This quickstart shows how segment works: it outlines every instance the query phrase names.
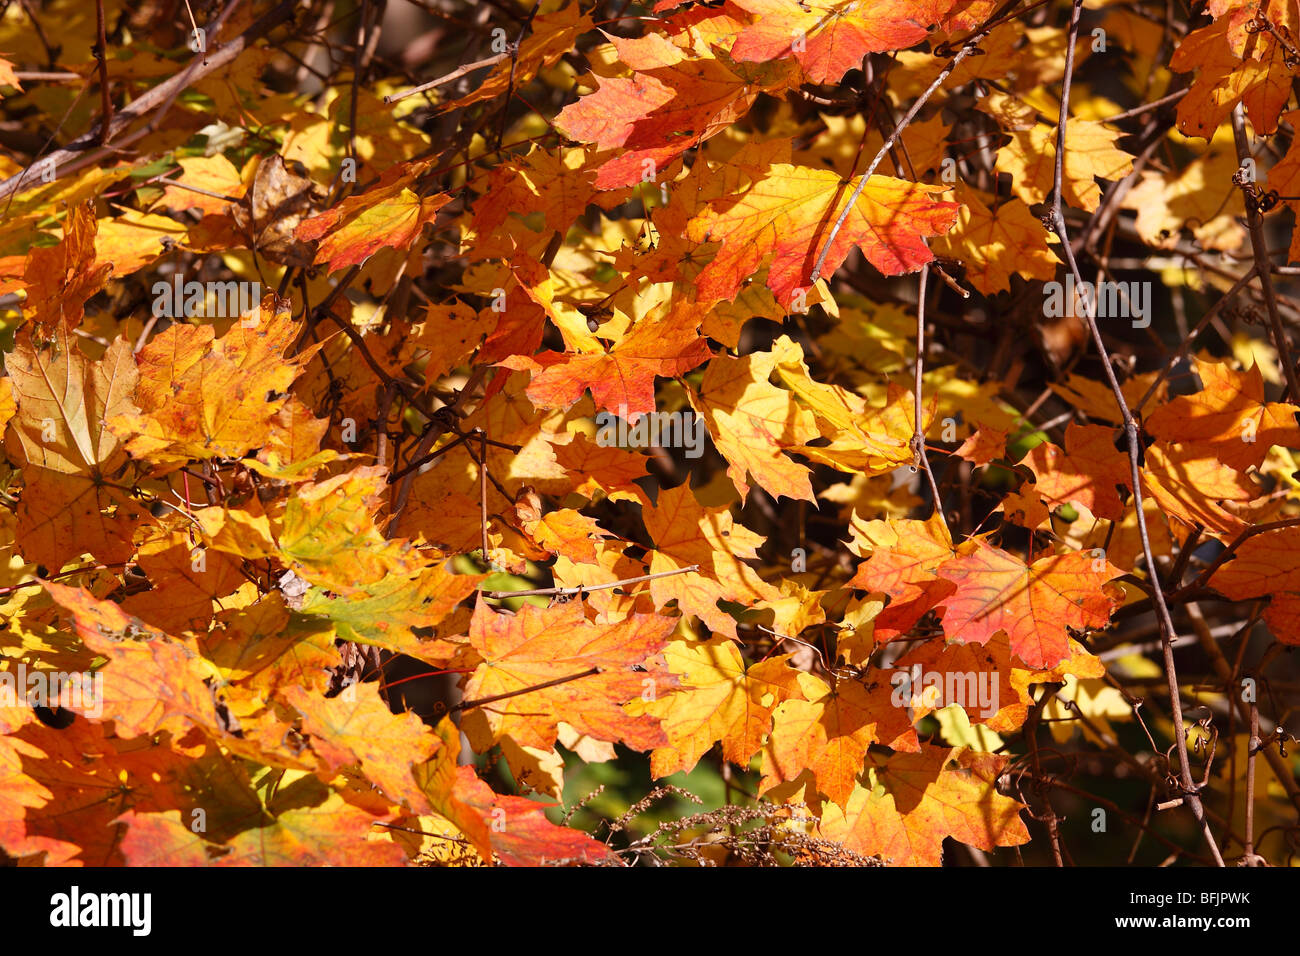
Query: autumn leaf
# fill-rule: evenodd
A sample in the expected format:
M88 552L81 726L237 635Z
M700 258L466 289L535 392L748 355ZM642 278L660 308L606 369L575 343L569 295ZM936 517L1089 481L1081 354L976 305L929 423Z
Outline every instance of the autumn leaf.
M1111 520L1119 519L1122 507L1118 489L1128 489L1131 474L1128 457L1116 447L1116 431L1102 426L1081 426L1071 422L1065 434L1065 450L1049 442L1035 446L1020 462L1034 472L1036 492L1049 504L1057 506L1073 503L1085 507L1094 515Z
M724 355L716 356L706 368L698 393L690 393L692 405L707 424L717 446L730 463L728 473L744 499L748 491L747 475L773 496L813 500L808 467L793 461L783 453L784 449L805 443L819 434L811 413L799 407L790 393L769 383L778 356L775 352L761 352L739 359Z
M1261 465L1273 445L1300 446L1300 430L1295 417L1300 408L1291 404L1266 402L1264 392L1264 381L1258 365L1245 372L1235 371L1228 363L1199 361L1195 365L1204 389L1194 394L1178 396L1154 410L1143 425L1153 437L1169 442L1180 443L1203 450L1206 457L1216 458L1232 469L1243 472Z
M175 17L174 4L94 5L48 0L0 16L0 430L0 860L22 866L493 866L1103 864L1285 863L1294 757L1276 745L1296 702L1277 648L1300 644L1300 395L1287 328L1300 245L1300 109L1291 109L1300 22L1295 6L1224 0L1154 11L1107 3L1009 8L998 0L843 0L501 4L261 4ZM1069 251L1109 299L1151 306L1094 328L1048 299ZM1260 744L1207 723L1175 728L1234 668L1268 683L1225 697L1233 727L1260 720ZM1223 654L1161 654L1152 608L1206 643L1231 638ZM190 56L182 47L196 24L212 43Z
M665 693L672 685L659 668L643 666L664 647L673 622L640 614L614 625L593 625L584 620L580 606L571 603L545 610L527 604L513 618L497 613L479 601L470 628L469 643L484 659L466 683L465 694L471 700L504 698L465 716L465 729L481 746L509 735L520 745L546 748L555 744L557 728L556 712L569 714L568 721L580 732L598 740L621 741L636 749L647 750L662 744L666 738L654 721L632 717L622 706L650 688Z
M1245 509L1258 497L1259 489L1251 479L1205 451L1192 446L1156 443L1145 451L1147 466L1144 472L1143 487L1156 501L1164 513L1190 526L1200 526L1211 534L1232 537L1245 530L1249 523L1237 509Z
M871 549L871 554L845 586L883 593L889 597L889 604L874 620L874 638L880 642L888 641L910 630L922 616L953 591L953 583L939 576L938 570L955 555L949 531L937 515L924 522L911 519L887 519L860 523L853 528L855 544L860 550Z
M119 734L130 737L155 734L166 728L179 735L194 725L214 732L220 726L215 707L216 699L204 681L213 676L212 669L189 642L162 634L122 611L115 603L97 600L83 590L45 581L42 586L69 615L81 640L91 650L106 659L102 698L97 693L83 694L81 703L69 709L93 712L94 716L113 721Z
M779 590L763 581L745 561L754 558L763 539L734 522L727 508L704 507L687 484L661 492L654 508L644 510L644 524L656 546L649 556L650 573L660 575L649 583L651 594L657 606L676 600L681 611L699 616L712 630L734 637L735 619L718 606L719 600L750 606L779 597Z
M427 808L427 801L411 776L411 766L429 760L440 745L437 737L413 714L394 715L373 690L373 684L349 689L340 696L327 699L298 687L288 688L282 698L302 714L302 731L310 737L312 749L324 762L328 771L323 777L327 780L345 766L355 765L388 797L406 802L411 809Z
M424 225L433 222L441 208L451 201L451 196L441 195L422 198L410 188L419 174L427 168L428 163L416 163L409 166L395 166L386 171L375 186L361 194L351 196L320 214L303 220L293 231L296 239L317 242L314 264L326 266L330 273L362 264L379 249L387 247L410 248L419 238Z
M811 772L818 789L834 803L844 805L852 794L857 776L862 772L865 754L871 745L876 744L907 752L920 748L908 711L893 701L893 689L879 672L867 683L845 680L831 687L812 675L800 674L799 685L802 698L783 701L773 713L773 729L763 752L763 791L769 790L781 782L795 780L805 771Z
M1224 16L1221 8L1214 23L1189 32L1174 51L1169 64L1172 70L1184 73L1195 71L1196 75L1188 94L1178 105L1178 127L1184 133L1208 138L1239 102L1243 104L1254 127L1261 133L1268 134L1276 130L1278 118L1290 98L1290 86L1296 69L1289 57L1294 57L1294 46L1289 47L1265 30L1248 34L1243 30L1245 18ZM1282 4L1279 27L1294 36L1298 25L1294 11ZM1246 12L1244 3L1238 12Z
M35 327L46 333L55 329L66 330L79 324L84 313L84 303L102 287L112 271L111 263L97 261L96 242L97 220L89 204L77 204L68 209L61 241L53 247L35 248L28 251L22 274L27 299L25 306Z
M745 766L770 731L773 712L784 698L798 694L797 671L788 665L789 655L780 655L747 667L735 644L721 637L705 642L672 641L665 652L668 668L679 680L681 689L640 705L640 710L658 717L670 743L653 751L650 770L658 778L683 770L690 771L713 745L720 741L725 759Z
M598 407L621 416L638 416L654 410L653 388L656 375L670 377L684 373L706 361L710 353L707 342L698 335L698 320L689 309L680 309L660 322L642 321L608 351L591 354L542 352L537 358L511 364L515 367L536 369L527 390L528 398L542 406L569 406L589 388Z
M1091 212L1097 209L1102 193L1095 179L1119 180L1132 171L1132 156L1115 146L1122 133L1097 122L1074 119L1067 124L1062 195L1070 204ZM1012 130L1010 143L998 150L998 168L1011 174L1012 190L1026 203L1032 205L1046 201L1053 188L1057 131L1050 126L1039 124L1028 130Z
M1269 599L1263 617L1279 641L1291 645L1300 643L1300 571L1295 560L1300 533L1295 527L1284 527L1255 535L1242 542L1232 555L1230 560L1215 572L1208 585L1232 600Z
M174 810L161 814L138 814L131 810L117 819L127 827L121 850L130 866L310 866L331 865L396 866L405 864L405 852L390 842L367 840L362 836L376 817L333 793L323 804L283 811L270 826L245 831L226 844L213 844L191 830Z
M1019 846L1029 841L1029 834L1019 815L1021 804L996 792L993 785L1007 758L927 746L918 754L897 754L875 771L877 783L874 787L856 786L843 811L831 804L825 811L818 829L820 834L864 855L880 857L896 865L935 866L942 864L942 842L948 837L989 852L1000 846Z
M1067 627L1079 630L1104 627L1120 601L1116 592L1105 585L1121 573L1100 554L1077 552L1044 556L1030 564L978 537L959 546L957 554L938 568L937 576L956 585L955 591L942 599L944 635L951 641L984 644L999 630L1007 632L1012 652L1029 667L1052 667L1069 654Z
M982 195L964 184L957 184L955 196L962 206L952 230L934 240L933 247L937 253L962 258L967 264L967 277L978 291L987 295L1009 289L1013 273L1027 279L1051 280L1056 272L1058 260L1048 243L1048 233L1042 223L1033 216L1024 201L1013 199L988 205Z
M299 332L288 313L268 300L262 304L260 316L234 326L218 340L211 326L175 324L157 336L136 357L139 368L134 400L139 410L126 410L108 419L109 429L124 440L131 456L171 466L196 458L240 457L268 442L281 424L278 413L290 402L286 392L310 354L285 362L284 354Z
M777 163L740 196L716 201L688 224L687 233L692 242L721 242L718 253L696 280L697 293L707 301L732 300L740 290L744 281L771 257L767 283L781 305L790 308L799 294L804 302L811 291L810 276L836 219L848 202L860 176L846 183L831 171ZM880 272L889 276L915 271L933 258L924 240L947 232L957 218L958 206L929 198L943 190L877 174L869 180L830 246L821 274L833 275L855 244Z
M657 182L657 172L668 168L675 158L744 116L764 86L775 91L785 85L788 79L778 71L765 83L755 83L714 57L683 58L672 43L652 35L638 40L616 42L620 59L633 69L632 76L601 78L598 89L562 110L555 119L557 129L568 138L593 144L602 151L621 147L622 153L601 165L594 183L598 189L607 190L642 182Z
M927 35L929 28L945 16L953 4L951 0L932 0L903 8L887 0L870 0L864 3L853 0L815 0L793 7L778 0L737 0L737 5L756 16L756 22L742 30L730 52L735 59L761 61L787 56L796 58L810 81L822 84L836 84L851 69L859 68L865 55L912 47Z
M126 488L113 481L127 460L120 439L104 424L107 418L134 412L131 396L138 378L128 343L119 338L98 361L90 361L63 328L55 331L53 344L42 346L33 341L30 329L24 329L4 359L15 407L5 435L10 459L25 463L26 490L17 509L24 554L30 559L57 568L86 550L107 562L123 561L131 555L134 530L144 519L144 508L131 499Z

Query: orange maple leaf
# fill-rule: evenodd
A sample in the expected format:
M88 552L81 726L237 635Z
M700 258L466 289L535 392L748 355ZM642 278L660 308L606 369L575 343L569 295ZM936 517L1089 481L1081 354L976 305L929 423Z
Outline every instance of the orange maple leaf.
M843 807L853 790L869 746L876 744L902 751L916 751L920 746L906 707L895 704L893 690L882 672L876 671L869 681L838 680L833 688L812 674L802 674L798 682L803 698L785 700L774 710L772 732L763 752L763 778L759 788L764 792L784 782L795 781L806 771L816 780L816 789Z
M467 681L464 694L470 700L511 696L469 711L462 726L481 750L506 735L522 746L550 748L557 740L557 724L562 720L595 740L622 741L634 749L649 750L667 740L655 720L632 716L622 705L646 692L649 680L659 693L669 691L673 680L658 667L647 670L643 665L662 649L675 624L671 618L637 614L619 623L602 625L587 623L580 604L572 602L545 609L525 604L515 616L502 615L480 601L474 611L468 641L484 659Z
M1270 403L1265 400L1263 375L1255 364L1248 371L1238 372L1225 362L1196 361L1196 369L1203 386L1201 392L1176 397L1153 411L1145 420L1144 427L1153 437L1169 442L1182 443L1205 452L1205 457L1216 458L1232 469L1242 472L1261 466L1273 445L1300 447L1300 427L1295 423L1300 407L1286 403Z
M756 16L756 21L742 30L730 51L734 59L760 61L792 56L800 63L809 81L822 84L837 84L849 70L861 68L865 54L901 50L916 45L948 12L956 0L928 0L900 5L893 0L808 0L795 4L779 0L735 0L736 5Z
M897 754L876 770L877 779L883 782L883 788L856 787L842 810L834 805L827 806L818 827L820 834L864 855L877 856L900 866L939 866L942 862L942 841L948 837L990 852L1000 846L1018 846L1029 842L1029 834L1019 815L1022 804L997 792L996 781L1008 758L926 745L920 754Z
M697 296L706 303L734 299L744 281L771 257L767 284L783 307L797 307L796 294L805 302L812 289L809 278L832 227L861 177L846 183L832 170L774 163L748 190L715 202L688 223L687 236L694 242L720 241L718 253L696 280ZM924 239L946 233L956 220L959 205L930 198L944 189L873 174L831 244L821 272L828 277L843 263L853 245L859 246L868 260L887 277L915 271L934 258Z
M798 694L798 671L788 665L791 655L778 655L747 667L735 642L719 636L706 641L675 640L664 651L669 669L679 680L679 690L636 705L640 711L659 717L668 743L652 752L651 771L656 778L694 769L700 758L717 742L721 742L724 759L745 767L771 729L773 711L785 698Z
M1083 506L1094 515L1111 520L1119 519L1123 506L1116 488L1128 488L1132 479L1128 455L1118 450L1114 441L1119 432L1106 426L1092 425L1084 426L1071 422L1066 430L1064 450L1049 442L1041 443L1029 451L1019 463L1027 466L1035 475L1035 489L1044 500L1054 506L1072 503Z
M431 162L425 161L397 165L385 171L378 183L363 193L351 196L329 209L298 224L293 233L298 240L319 241L313 264L326 265L329 272L360 265L381 248L396 248L409 251L416 243L425 225L435 221L438 211L453 198L445 194L422 197L409 188Z
M1105 586L1122 572L1099 554L1079 552L1043 556L1029 565L1017 556L991 545L983 538L972 538L959 547L957 556L945 562L937 571L939 577L956 585L956 591L942 599L944 634L951 641L985 644L1001 629L1007 632L1012 652L1029 667L1051 667L1070 655L1067 628L1083 629L1104 627L1120 601L1119 590Z

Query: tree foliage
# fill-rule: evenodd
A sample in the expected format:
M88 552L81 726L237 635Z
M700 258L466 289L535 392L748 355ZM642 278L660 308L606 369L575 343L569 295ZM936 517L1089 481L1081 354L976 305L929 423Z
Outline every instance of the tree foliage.
M1191 9L1143 0L819 0L213 3L33 2L5 5L0 23L0 330L5 372L0 379L0 851L23 863L102 865L705 863L938 865L943 862L1288 862L1300 799L1286 725L1299 678L1284 651L1300 643L1300 398L1292 342L1300 157L1292 99L1299 58L1295 0L1210 0Z

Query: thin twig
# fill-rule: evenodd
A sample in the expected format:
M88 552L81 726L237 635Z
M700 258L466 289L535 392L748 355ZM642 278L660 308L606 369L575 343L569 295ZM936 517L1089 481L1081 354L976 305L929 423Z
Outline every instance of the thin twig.
M1257 204L1252 201L1253 182L1241 182L1246 201L1247 223L1255 266L1267 312L1274 345L1287 382L1287 402L1300 402L1300 386L1279 310L1276 294L1273 288L1268 246L1263 227L1263 215ZM1244 165L1251 157L1244 126L1243 106L1238 102L1232 113L1233 133L1239 164Z
M947 78L965 58L971 54L992 28L991 23L969 39L903 117L882 145L872 161L861 176L849 199L831 229L822 247L810 276L810 282L816 283L822 275L822 270L833 244L849 214L856 204L871 176L910 123Z
M497 64L507 58L508 53L502 53L466 64L447 74L436 79L396 94L391 94L384 97L384 103L389 104L394 103L408 97L445 84L477 69Z
M571 587L556 587L516 591L485 591L481 592L485 598L494 599L535 596L575 596L590 592L616 588L627 585L698 571L697 564L671 570L643 575L600 584Z
M597 667L592 667L585 671L561 677L535 685L500 694L468 701L463 701L449 708L447 712L452 713L480 707L507 699L599 674L601 670Z
M102 114L99 143L106 146L110 137L113 109L107 67L107 45L104 0L96 0L97 39L94 49L94 55L97 61L101 90L101 108Z
M1206 816L1191 772L1182 713L1181 699L1172 645L1175 631L1167 602L1158 578L1158 568L1152 551L1143 503L1142 474L1139 458L1140 440L1136 423L1128 406L1097 324L1093 304L1085 296L1082 310L1118 407L1126 432L1136 520L1144 558L1153 583L1152 593L1160 627L1166 676L1169 690L1176 748L1178 752L1181 784L1187 804L1200 826L1205 840L1217 865L1221 867L1225 865ZM1053 192L1049 214L1077 287L1084 288L1084 281L1071 247L1062 207L1064 154L1075 49L1083 0L1073 0L1065 56L1065 64L1056 145Z
M915 461L924 471L928 479L933 497L934 507L950 537L951 533L944 515L940 491L929 461L924 438L922 388L923 366L925 347L925 319L929 265L925 264L921 269L919 281L916 352L914 366L914 430L912 440L912 449Z

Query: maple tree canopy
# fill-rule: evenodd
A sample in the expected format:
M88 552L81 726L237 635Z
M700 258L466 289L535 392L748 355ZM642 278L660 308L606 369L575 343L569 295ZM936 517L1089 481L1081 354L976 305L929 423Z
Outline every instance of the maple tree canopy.
M826 865L1288 863L1300 798L1293 738L1300 620L1300 379L1297 375L1300 15L1295 2L1114 0L560 0L147 4L117 0L29 0L0 12L0 861L52 865L632 865L662 862Z

